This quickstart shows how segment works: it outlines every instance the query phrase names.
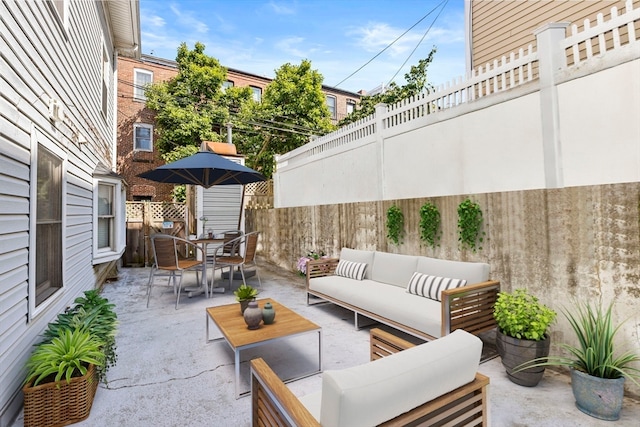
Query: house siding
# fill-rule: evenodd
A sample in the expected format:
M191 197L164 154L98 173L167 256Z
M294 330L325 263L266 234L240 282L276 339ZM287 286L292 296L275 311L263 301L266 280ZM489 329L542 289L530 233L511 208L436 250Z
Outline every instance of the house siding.
M624 11L625 1L620 0L580 1L523 1L473 0L471 4L472 9L471 14L472 19L471 32L471 68L476 69L510 54L521 49L526 50L528 45L536 45L534 30L550 22L569 22L576 25L582 30L585 19L589 19L593 26L599 13L603 14L605 20L611 19L610 9L615 6L620 13ZM634 9L640 5L640 0L633 0Z
M0 367L0 427L8 426L20 410L22 403L20 391L25 377L24 364L48 323L67 307L84 291L96 287L96 274L92 263L93 213L93 172L99 163L110 167L114 164L115 56L108 24L102 2L68 2L68 24L64 30L50 2L0 2ZM32 148L45 141L59 153L63 153L64 190L63 223L63 288L34 311L29 313L29 256L32 221L30 217L31 169ZM49 99L57 99L64 108L65 119L57 123L49 120ZM110 60L106 80L108 91L106 116L102 109L103 51ZM78 134L88 141L85 145L77 142Z

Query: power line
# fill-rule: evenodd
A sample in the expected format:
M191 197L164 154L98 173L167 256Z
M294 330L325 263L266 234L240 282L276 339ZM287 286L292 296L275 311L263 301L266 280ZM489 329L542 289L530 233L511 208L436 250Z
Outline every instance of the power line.
M435 18L427 29L418 43L409 55L390 80L388 81L387 86L391 84L391 83L413 55L433 26L448 3L449 0L446 0L441 3L442 7Z
M443 0L439 5L435 7L425 15L418 21L398 37L381 51L360 67L341 81L333 87L337 87L357 73L379 56L383 53L393 45L401 38L425 19L439 7L444 2L449 0Z

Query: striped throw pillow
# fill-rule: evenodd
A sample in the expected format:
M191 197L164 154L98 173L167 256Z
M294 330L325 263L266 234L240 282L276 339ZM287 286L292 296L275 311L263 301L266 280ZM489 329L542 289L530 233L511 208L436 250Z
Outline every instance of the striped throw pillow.
M429 298L434 300L441 301L441 293L443 290L456 288L467 285L467 281L462 279L455 279L433 276L421 273L415 272L412 277L407 287L407 292L413 294Z
M335 271L336 275L344 277L358 280L362 280L364 276L367 265L366 263L361 263L344 260L340 259Z

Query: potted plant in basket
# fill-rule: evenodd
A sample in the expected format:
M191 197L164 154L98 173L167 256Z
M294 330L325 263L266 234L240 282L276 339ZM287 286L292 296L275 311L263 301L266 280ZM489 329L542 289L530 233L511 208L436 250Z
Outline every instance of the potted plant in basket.
M85 296L77 298L73 307L58 316L56 321L49 323L42 342L37 345L26 364L27 374L23 389L24 401L24 427L54 425L66 425L88 418L98 383L106 378L106 370L115 364L116 358L115 348L116 316L112 305L95 290L85 292Z
M614 338L622 324L613 325L612 316L613 303L604 311L600 302L597 306L588 303L576 303L577 314L573 314L563 309L563 313L569 322L577 337L578 345L560 344L571 356L558 356L535 360L532 366L566 366L570 368L572 389L578 409L591 416L605 420L618 420L622 408L625 379L629 379L639 386L640 370L631 366L632 363L640 362L640 355L631 351L615 356L614 351Z
M256 289L249 285L241 284L234 292L235 297L236 295L236 300L240 303L241 309L241 314L243 314L249 303L251 301L255 300L259 293Z
M550 350L550 338L547 333L547 329L556 317L556 312L538 301L539 300L524 289L517 289L512 293L500 292L494 306L494 317L497 323L496 342L497 351L501 358L509 379L514 383L524 386L532 387L538 384L544 373L544 366L539 366L518 370L516 368L530 361L547 357Z

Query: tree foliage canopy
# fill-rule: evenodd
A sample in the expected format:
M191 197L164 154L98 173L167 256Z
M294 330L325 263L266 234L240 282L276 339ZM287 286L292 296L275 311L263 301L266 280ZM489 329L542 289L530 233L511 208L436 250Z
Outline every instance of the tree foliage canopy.
M267 86L260 104L246 104L234 120L234 126L239 131L234 134L234 141L242 153L247 156L247 164L268 177L272 175L274 167L274 155L285 153L309 142L312 136L326 134L335 128L331 122L330 116L322 86L323 77L318 71L311 68L311 61L303 60L300 65L284 64L276 72L275 78Z
M161 154L165 155L186 146L199 147L202 141L221 141L220 130L229 119L229 107L236 107L250 99L251 93L250 88L231 88L223 93L221 84L226 80L227 70L219 64L217 59L204 54L205 45L197 42L193 50L189 50L184 42L179 46L176 59L178 66L178 74L168 81L155 83L149 86L145 92L147 99L146 106L156 112L156 124L158 135L156 145ZM169 156L176 159L176 155Z
M427 69L433 58L436 52L435 46L426 58L420 59L417 65L411 66L410 71L404 75L406 84L402 86L398 86L395 82L390 83L388 89L384 92L369 96L366 95L361 98L359 108L339 122L337 126L343 126L352 123L369 116L375 112L375 105L382 103L390 105L420 93L425 89L428 93L432 88L429 84L427 78Z

